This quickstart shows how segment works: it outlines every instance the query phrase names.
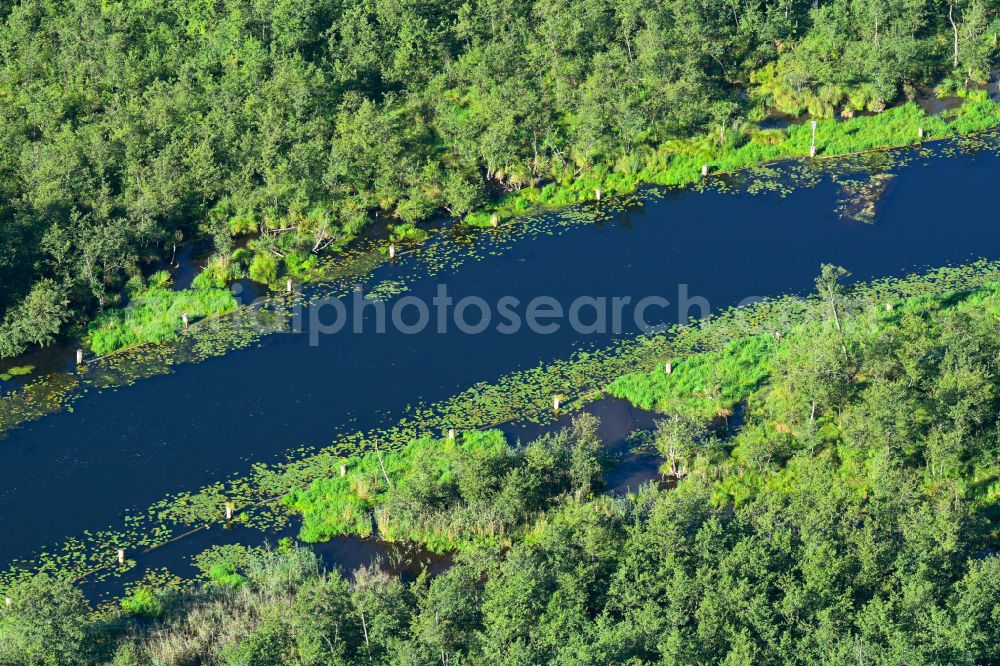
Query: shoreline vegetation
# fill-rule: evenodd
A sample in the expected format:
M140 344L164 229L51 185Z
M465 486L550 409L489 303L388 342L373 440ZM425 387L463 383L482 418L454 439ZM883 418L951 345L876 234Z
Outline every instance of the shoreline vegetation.
M783 161L809 157L813 131L807 122L781 129L755 129L747 132L745 143L737 145L720 145L709 137L672 140L653 150L627 156L628 169L618 170L600 166L575 178L538 187L532 186L504 195L496 204L466 215L463 222L478 227L492 226L494 214L499 222L537 210L595 201L598 189L602 198L632 193L642 185L682 187L696 184L704 179L701 167L708 166L710 176L726 175L745 169ZM962 106L931 116L911 101L879 113L840 120L817 118L816 159L831 159L887 149L911 147L925 142L957 137L1000 127L1000 105L989 98L986 91L967 92Z
M465 431L461 436L417 439L396 450L367 452L347 458L342 476L316 480L306 488L291 491L281 502L304 518L298 538L308 543L325 542L336 536L377 537L384 542L418 543L432 553L447 553L485 543L509 546L523 528L543 513L554 499L567 494L586 497L599 488L605 465L596 417L584 414L574 419L572 427L538 439L522 447L511 446L501 430Z
M124 525L72 537L0 573L0 589L39 572L99 582L126 573L138 564L131 557L161 546L186 533L223 522L227 503L235 508L234 523L268 532L287 524L290 514L280 501L294 491L302 491L316 480L338 478L340 466L350 457L374 451L377 443L383 456L421 438L437 436L454 427L460 438L475 430L489 430L507 422L552 422L552 395L563 395L561 410L569 413L625 381L617 379L640 370L655 373L671 358L679 369L684 357L713 350L722 355L719 363L705 365L721 372L741 357L728 344L741 345L741 340L788 331L804 322L823 317L824 303L816 298L780 297L742 308L729 310L697 323L674 327L669 333L651 338L643 337L531 370L506 376L494 383L478 385L442 404L415 406L410 415L391 428L370 432L339 435L331 446L320 449L295 449L290 462L274 465L256 464L251 475L216 483L194 492L178 494L127 516ZM966 292L1000 280L1000 263L980 262L966 266L945 268L919 275L848 286L843 302L865 311L884 309L885 304L945 292ZM714 401L733 398L728 392L706 394L702 414L728 406ZM124 566L117 565L116 549L123 548L130 558ZM735 383L743 393L755 385L749 378ZM688 376L688 369L679 371L678 377Z
M172 339L187 326L207 317L216 316L230 312L239 306L230 289L205 286L176 291L170 288L171 277L168 272L160 272L151 276L147 282L140 276L133 278L126 290L130 300L128 305L120 309L105 310L88 325L86 338L93 353L100 356L139 344L150 343L160 343Z
M1000 469L996 461L1000 280L954 290L962 280L918 281L894 293L890 281L845 290L843 269L824 265L815 296L785 318L773 302L753 328L702 333L690 353L662 355L609 381L609 391L663 414L649 440L677 485L667 490L650 484L622 498L600 494L605 465L596 417L584 413L559 432L513 447L499 431L468 429L335 460L347 469L298 483L283 503L305 517L300 537L309 542L350 534L413 542L454 556L445 570L407 581L374 567L353 572L325 571L311 551L286 541L276 549L225 547L198 556L205 578L198 588L178 589L143 580L115 607L89 617L83 598L64 577L23 576L3 588L12 601L0 609L0 649L56 654L56 664L139 664L207 661L234 664L427 662L544 663L578 658L589 663L657 663L669 658L739 664L863 660L879 663L990 663L998 657L1000 599ZM712 427L739 403L746 419L735 429Z
M769 110L819 119L817 156L916 143L921 126L927 139L996 127L998 112L982 90L990 82L998 51L996 9L988 0L919 1L913 6L789 0L779 8L756 0L725 9L673 0L620 6L587 2L572 10L539 0L500 7L484 1L462 6L439 2L403 7L310 0L299 10L251 10L228 0L210 5L174 0L155 6L21 0L0 12L0 147L0 358L46 344L125 303L128 282L162 265L186 242L212 244L201 287L220 288L243 276L271 286L315 276L324 256L343 248L377 217L391 223L390 238L419 242L420 223L444 214L473 226L488 226L530 211L630 192L640 184L681 185L698 182L704 164L715 174L810 152L807 128L759 129ZM935 83L938 93L967 95L964 106L944 119L925 116L910 102ZM107 335L105 341L163 337L163 326L139 327L124 335ZM93 27L92 40L79 44L80 25Z
M709 177L727 175L749 168L809 157L812 134L810 124L795 124L783 129L760 129L750 133L747 142L737 147L720 146L704 138L671 141L652 153L627 158L639 170L625 173L597 168L561 183L552 182L540 187L534 185L502 195L497 202L467 214L459 223L479 229L510 222L518 217L595 201L598 190L603 198L632 194L641 186L687 187L703 182L702 165L709 167ZM135 283L142 284L142 276L135 276L125 290L131 301L125 307L108 309L87 325L84 338L92 353L101 356L146 343L157 344L173 338L184 330L181 314L188 314L192 322L203 317L224 314L240 307L225 288L232 281L245 277L268 286L272 293L281 294L285 280L293 279L299 284L325 278L324 259L315 254L280 271L281 263L239 250L224 262L215 257L198 276L190 289L170 290L166 284L150 291L147 298L136 299ZM912 101L874 115L838 120L817 120L816 159L834 159L880 150L910 147L933 141L966 136L1000 127L1000 105L989 98L984 90L967 93L964 105L930 117ZM429 238L431 232L409 223L390 226L388 242L406 245L419 245ZM161 272L149 277L150 285L166 279ZM352 235L341 242L339 252L357 237Z

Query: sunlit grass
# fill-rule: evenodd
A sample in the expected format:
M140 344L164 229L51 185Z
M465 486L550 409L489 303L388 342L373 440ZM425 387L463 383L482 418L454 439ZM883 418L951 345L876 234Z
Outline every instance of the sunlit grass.
M175 291L164 285L164 280L151 278L150 285L137 291L133 296L132 302L125 308L106 311L94 319L88 327L86 336L92 351L99 356L140 343L160 343L173 338L183 329L183 315L187 315L190 323L205 317L224 313L235 309L238 304L232 293L227 289L213 287Z
M724 143L705 136L668 141L653 150L647 148L623 155L612 168L606 164L597 164L575 177L537 187L528 187L505 196L495 206L469 215L465 223L474 226L490 226L492 215L509 218L540 208L555 208L594 200L598 188L604 197L631 193L644 183L685 187L702 179L701 167L707 164L710 173L731 172L776 161L809 156L813 130L808 122L783 129L753 129L743 133L733 133ZM985 91L968 94L963 106L940 115L928 116L916 103L910 102L872 116L861 116L841 121L826 119L817 120L816 141L817 157L831 157L887 148L915 145L921 141L919 130L924 129L924 140L940 139L987 130L1000 125L1000 105L990 100Z

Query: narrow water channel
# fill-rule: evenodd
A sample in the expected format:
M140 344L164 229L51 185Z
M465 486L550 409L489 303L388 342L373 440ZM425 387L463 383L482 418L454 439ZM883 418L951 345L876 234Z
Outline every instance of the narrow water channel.
M64 538L118 523L126 509L141 509L171 493L192 489L246 471L254 461L275 461L301 445L325 445L337 431L366 429L396 421L410 404L440 400L473 384L638 332L635 322L626 315L619 333L580 334L566 323L547 335L525 330L505 335L492 326L479 335L430 329L411 335L388 328L387 333L325 335L311 345L308 320L303 333L266 335L256 347L237 350L117 389L84 394L67 410L24 424L0 442L0 563L8 563ZM995 151L939 151L890 168L894 177L881 194L871 223L844 218L836 211L845 189L829 178L788 193L673 192L654 202L627 209L600 223L574 225L558 234L529 234L493 253L486 233L476 260L411 280L404 295L431 301L442 283L455 301L474 295L493 305L506 296L526 303L537 296L551 296L566 307L577 297L665 297L673 306L649 309L650 320L674 321L680 296L705 298L713 309L722 309L749 297L809 291L822 261L842 264L859 280L902 274L927 267L1000 256L1000 220L994 195L1000 164ZM419 252L377 269L371 282L391 280L412 268Z

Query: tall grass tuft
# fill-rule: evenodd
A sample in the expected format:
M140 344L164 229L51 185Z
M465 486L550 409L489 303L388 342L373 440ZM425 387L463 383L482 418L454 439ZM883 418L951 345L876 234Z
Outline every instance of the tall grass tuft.
M672 373L668 375L664 366L659 366L651 371L627 374L615 380L607 389L612 395L628 400L642 409L683 414L701 420L709 420L732 411L735 405L745 400L766 381L770 373L770 362L779 345L770 334L738 339L728 344L721 350L697 354L674 363Z
M174 291L169 288L169 280L164 280L160 273L152 277L148 286L135 285L131 302L126 308L106 311L94 319L87 328L87 338L93 352L98 355L104 355L123 348L142 343L160 343L174 338L183 327L182 316L187 314L191 322L208 316L220 314L234 310L238 305L233 295L228 289L208 287Z

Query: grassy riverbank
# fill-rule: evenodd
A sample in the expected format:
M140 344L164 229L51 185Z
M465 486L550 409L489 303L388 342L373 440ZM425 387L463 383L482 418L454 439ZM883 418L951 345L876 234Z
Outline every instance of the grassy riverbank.
M592 200L598 188L604 197L629 194L644 184L685 187L701 181L701 164L707 164L713 174L730 173L772 162L808 156L812 130L806 122L778 130L743 130L739 137L725 144L708 137L667 142L655 151L641 151L623 160L617 168L594 167L571 179L528 188L503 196L498 202L466 216L462 222L474 227L492 226L494 216L509 223L516 217L548 209L556 209ZM156 343L173 338L180 329L180 316L187 307L192 318L218 314L237 307L221 291L228 281L246 275L271 287L284 289L286 277L303 283L329 277L326 262L314 255L292 252L283 259L238 250L226 262L216 258L196 281L196 288L174 293L158 289L140 298L126 310L109 309L87 328L92 351L99 356L143 342ZM818 157L825 158L921 143L918 133L922 128L927 141L966 135L1000 126L1000 106L982 93L971 93L963 106L939 116L929 116L912 101L879 114L840 121L819 119L816 143ZM426 241L431 233L408 222L391 228L390 241L415 246ZM343 252L347 240L337 244L335 252Z
M665 142L656 149L645 149L626 156L615 165L596 166L575 177L537 187L528 187L506 195L495 205L468 215L464 220L472 226L490 226L494 215L504 220L541 208L556 208L594 200L598 188L604 197L631 193L641 185L686 186L702 181L702 165L707 165L711 174L728 173L781 160L809 157L813 130L808 122L781 129L750 129L732 133L729 140L721 142L711 135ZM875 115L860 116L845 120L818 119L816 133L817 158L826 158L876 150L909 146L928 141L971 134L1000 126L1000 105L990 99L984 90L969 94L961 107L939 115L929 116L912 101ZM918 135L922 128L924 139Z
M767 376L767 365L779 346L772 333L733 340L717 351L707 352L682 359L674 359L648 372L631 373L618 378L610 384L607 390L612 395L626 399L642 409L665 412L680 411L693 418L710 419L731 414L738 403L745 401L761 384Z

